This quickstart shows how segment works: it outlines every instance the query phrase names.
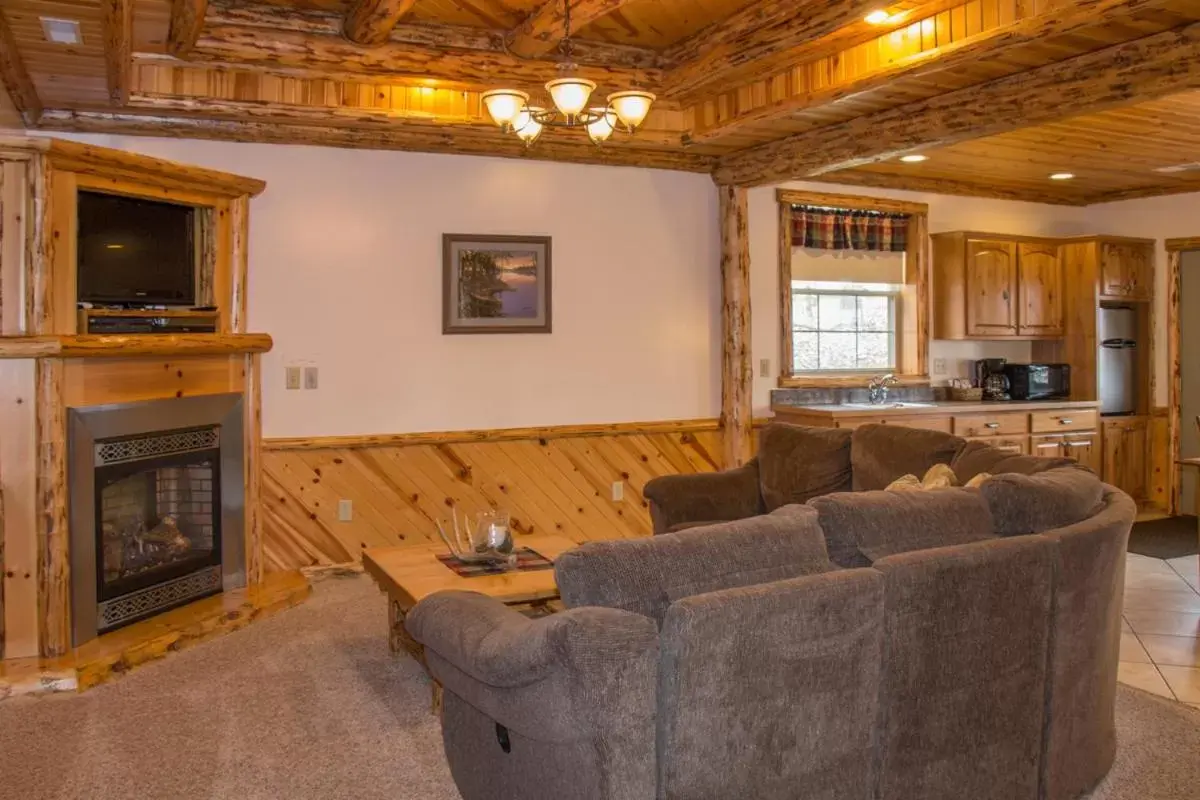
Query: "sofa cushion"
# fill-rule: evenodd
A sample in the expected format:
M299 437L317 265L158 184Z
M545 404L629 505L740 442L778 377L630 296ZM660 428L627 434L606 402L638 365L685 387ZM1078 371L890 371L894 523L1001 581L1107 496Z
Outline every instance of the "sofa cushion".
M992 474L1013 473L1030 475L1076 463L1073 459L1062 457L1046 457L1017 454L999 449L985 442L973 441L967 443L952 461L951 466L955 473L960 484L964 485L978 474L986 472Z
M761 432L758 455L761 491L767 511L771 511L789 504L803 504L812 497L851 489L851 430L845 429L812 427L774 423L765 427Z
M897 478L906 474L924 475L934 464L950 464L965 444L965 439L942 432L891 425L867 424L853 429L851 442L852 490L857 491L882 489Z
M804 506L786 506L770 514L642 539L590 542L557 558L554 571L562 599L568 607L599 606L624 609L652 617L660 624L672 600L716 590L753 585L832 570L815 510Z
M977 489L943 488L924 491L878 491L839 493L814 499L808 504L816 510L831 561L845 568L868 566L876 560L897 553L968 543L994 537L993 525L988 505Z
M988 505L995 521L996 533L1001 536L1036 534L1080 522L1096 513L1102 502L1104 487L1099 478L1089 470L1078 467L1071 465L1040 472L1034 475L1006 474L994 475L980 485L980 491Z

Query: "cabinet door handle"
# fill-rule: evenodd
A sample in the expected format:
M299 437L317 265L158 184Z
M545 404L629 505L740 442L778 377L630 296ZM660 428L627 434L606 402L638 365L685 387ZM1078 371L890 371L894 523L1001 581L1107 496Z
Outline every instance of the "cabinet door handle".
M1000 424L996 422L989 422L985 423L985 427L991 429L996 429L1000 427Z
M1009 293L1007 289L1002 291L1002 299L1007 302L1009 299Z
M1067 425L1073 423L1073 419L1069 418L1060 418L1058 422L1062 425Z

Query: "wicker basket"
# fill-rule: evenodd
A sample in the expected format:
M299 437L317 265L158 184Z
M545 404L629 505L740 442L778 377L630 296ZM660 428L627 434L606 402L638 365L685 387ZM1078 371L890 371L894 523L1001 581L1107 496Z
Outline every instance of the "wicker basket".
M956 401L977 402L982 400L984 390L980 387L962 388L956 388L952 387L950 390L950 396L952 400Z

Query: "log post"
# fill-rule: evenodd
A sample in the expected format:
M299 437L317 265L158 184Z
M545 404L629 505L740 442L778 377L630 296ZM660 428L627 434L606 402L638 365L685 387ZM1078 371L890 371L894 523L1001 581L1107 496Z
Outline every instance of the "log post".
M753 377L750 348L750 264L748 240L747 190L741 187L718 185L721 240L722 311L722 419L724 468L736 467L748 462L752 453L752 401Z

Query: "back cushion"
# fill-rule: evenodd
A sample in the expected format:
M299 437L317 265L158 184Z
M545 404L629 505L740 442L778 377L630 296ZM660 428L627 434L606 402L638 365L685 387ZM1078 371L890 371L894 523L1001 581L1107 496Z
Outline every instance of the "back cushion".
M951 463L959 483L964 484L977 475L983 473L997 474L1012 473L1031 475L1051 469L1078 463L1071 459L1064 457L1045 457L1015 454L998 449L984 442L972 441L967 443Z
M1031 475L1009 474L995 475L982 483L980 490L988 505L995 521L996 533L1001 536L1011 536L1040 533L1079 522L1095 514L1101 505L1104 490L1101 480L1091 471L1073 466L1066 466Z
M851 430L845 429L811 427L772 423L761 432L758 456L761 489L767 511L771 511L788 504L803 504L813 497L851 489Z
M941 432L891 425L868 424L857 427L852 432L851 459L853 474L852 487L854 491L884 489L895 479L907 474L923 476L934 464L950 464L965 444L965 439Z
M987 503L977 489L945 488L916 492L896 492L880 491L841 493L813 499L809 505L816 510L831 560L840 566L848 568L866 566L890 554L968 543L994 537L993 524Z
M771 514L643 539L591 542L559 556L554 569L561 596L568 607L601 606L627 610L654 618L660 625L669 604L676 599L721 589L748 586L832 570L815 510L804 506L786 506Z

